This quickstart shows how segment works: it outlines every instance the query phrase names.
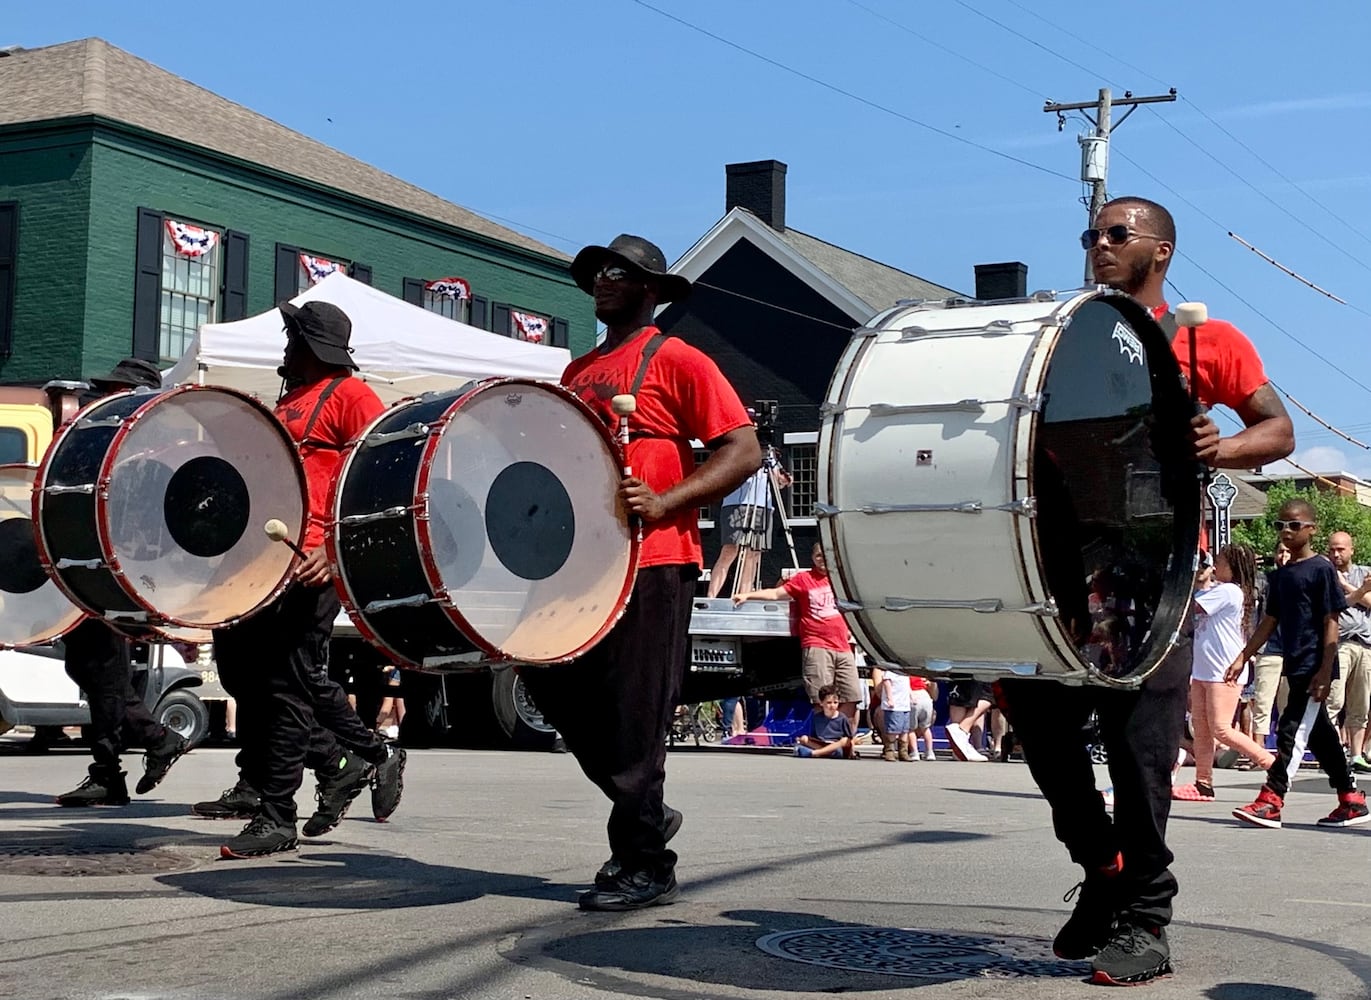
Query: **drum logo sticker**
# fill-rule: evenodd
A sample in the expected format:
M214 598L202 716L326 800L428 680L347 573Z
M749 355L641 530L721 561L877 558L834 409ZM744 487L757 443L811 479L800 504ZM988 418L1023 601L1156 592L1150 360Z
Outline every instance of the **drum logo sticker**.
M523 397L522 393L510 393L505 396L505 403L511 407L516 407L521 404Z
M1112 339L1118 341L1121 355L1129 359L1130 363L1136 363L1143 366L1143 346L1139 338L1127 325L1120 321L1115 324L1112 334Z

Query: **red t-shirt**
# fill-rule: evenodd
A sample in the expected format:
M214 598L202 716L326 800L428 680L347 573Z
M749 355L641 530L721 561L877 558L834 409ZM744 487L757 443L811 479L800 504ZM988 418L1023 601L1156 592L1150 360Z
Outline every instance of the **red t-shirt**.
M301 544L307 551L322 544L324 540L324 527L330 518L328 498L342 458L342 447L358 435L385 407L372 389L361 380L348 377L340 383L324 403L309 432L309 443L301 444L306 426L314 413L320 396L333 380L328 378L292 390L277 403L274 412L298 446L308 487L309 515L305 538Z
M1196 359L1198 370L1196 384L1200 401L1209 409L1218 403L1234 410L1268 381L1258 353L1248 338L1233 325L1221 320L1211 319L1197 328ZM1181 327L1172 342L1173 350L1186 377L1190 379L1190 328ZM1164 303L1152 310L1154 318L1160 319L1170 308Z
M799 631L802 648L817 648L843 652L851 652L849 630L838 608L830 579L816 577L812 571L802 571L783 583L783 588L795 603L798 610Z
M632 436L626 457L634 475L660 494L694 471L692 439L708 443L751 422L736 392L709 357L675 337L665 340L651 359L636 398L636 411L628 420ZM613 350L596 349L572 361L563 374L562 383L597 412L611 429L617 432L618 420L610 407L613 396L630 391L641 362L643 348L657 329L649 326ZM663 520L645 524L639 566L703 564L696 509L691 507Z

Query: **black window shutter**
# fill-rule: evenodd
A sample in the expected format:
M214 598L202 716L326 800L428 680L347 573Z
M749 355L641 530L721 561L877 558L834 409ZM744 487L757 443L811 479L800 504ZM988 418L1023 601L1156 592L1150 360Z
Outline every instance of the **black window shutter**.
M371 266L355 262L348 267L348 276L361 283L368 285L372 285L372 270Z
M488 302L485 297L473 295L471 298L470 325L483 329L489 329L487 318L488 310Z
M551 347L569 348L569 330L568 321L564 318L554 317L552 321L552 326Z
M491 329L498 334L505 336L511 336L510 311L510 305L506 303L494 303L492 309L492 324Z
M132 352L136 358L159 361L160 345L161 265L163 240L164 218L162 214L146 208L138 208L137 220Z
M13 352L13 320L16 283L16 267L18 240L18 202L0 202L0 358L10 358Z
M300 252L299 248L278 243L275 250L274 302L278 303L295 297L298 293L299 270L301 266L299 258Z
M223 239L223 293L220 319L224 321L233 321L247 317L248 261L249 238L247 234L230 230L225 232Z
M422 307L425 282L421 279L407 277L403 279L402 297L405 302Z

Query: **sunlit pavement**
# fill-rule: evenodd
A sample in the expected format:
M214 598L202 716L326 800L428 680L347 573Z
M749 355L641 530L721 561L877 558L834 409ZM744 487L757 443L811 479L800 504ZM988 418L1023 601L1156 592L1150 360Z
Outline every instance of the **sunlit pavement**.
M235 779L229 750L197 750L179 762L155 793L121 809L61 810L51 797L78 784L88 759L77 752L0 756L0 992L16 998L505 998L869 996L1053 998L1098 995L1103 988L1084 983L1086 965L1052 960L1049 940L1070 909L1061 897L1079 877L1051 836L1048 814L1022 764L840 762L754 754L677 752L669 758L668 801L686 814L679 837L681 902L628 914L580 913L574 900L604 858L605 804L568 755L417 751L410 756L403 804L389 825L372 823L364 795L338 830L291 853L252 861L220 861L217 848L240 824L197 820L187 804L215 796ZM1221 770L1216 803L1177 803L1171 828L1182 890L1171 940L1178 974L1149 988L1146 996L1220 1000L1364 1000L1371 995L1371 827L1328 832L1313 825L1335 802L1321 775L1305 770L1287 802L1285 830L1240 828L1227 812L1250 799L1260 775ZM308 786L300 795L303 815L313 806Z

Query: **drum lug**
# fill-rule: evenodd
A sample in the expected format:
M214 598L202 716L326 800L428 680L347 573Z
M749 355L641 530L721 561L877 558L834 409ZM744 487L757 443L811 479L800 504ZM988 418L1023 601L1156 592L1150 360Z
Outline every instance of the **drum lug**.
M106 563L101 559L80 559L60 558L52 565L55 570L61 570L73 568L94 569L106 568Z
M939 513L944 512L970 514L979 514L987 510L1008 512L1030 517L1036 515L1036 500L1032 497L1025 497L1007 503L986 507L981 500L971 500L945 504L901 504L867 503L854 508L841 508L825 503L814 503L813 509L817 517L832 517L844 513L860 513L870 515L877 515L897 513Z
M1019 394L1005 399L981 399L969 398L946 403L906 404L874 403L863 406L844 406L826 401L820 408L821 418L853 410L866 410L872 417L886 417L900 415L961 412L980 414L990 405L1006 405L1036 412L1041 410L1043 403L1042 394Z
M364 606L361 610L362 614L373 614L392 609L408 607L419 607L434 602L435 598L427 594L414 594L406 597L373 601Z
M1036 676L1042 671L1038 663L1031 663L1008 661L973 661L933 658L914 665L932 673L987 674L996 677L1029 677Z
M1007 607L1000 598L962 599L919 599L888 596L877 609L870 609L860 603L840 600L836 603L841 611L858 612L866 610L881 610L895 613L911 610L969 610L981 614L992 614L1006 611L1031 614L1043 617L1057 617L1058 610L1055 600L1050 598L1043 602L1016 608Z
M363 443L368 446L377 446L395 441L426 437L434 430L432 425L420 422L416 422L396 431L373 434L366 437Z
M75 426L75 430L104 427L119 427L131 419L119 416L111 416L97 419L89 418L85 418L76 422Z
M367 514L351 515L343 518L336 522L338 526L347 526L358 525L374 521L405 516L415 508L404 506L396 506L379 511Z
M95 493L96 489L95 483L70 486L44 486L43 493L50 495L75 494L82 494L91 495Z

